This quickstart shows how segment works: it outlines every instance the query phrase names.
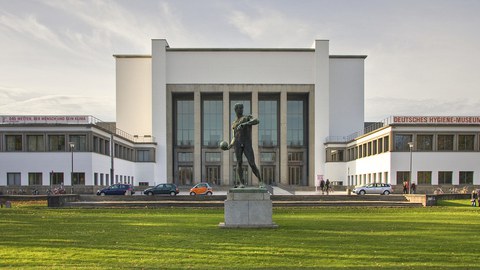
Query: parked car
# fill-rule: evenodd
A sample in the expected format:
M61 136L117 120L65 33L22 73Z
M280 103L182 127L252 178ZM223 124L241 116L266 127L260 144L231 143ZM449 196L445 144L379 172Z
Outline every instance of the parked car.
M132 195L135 193L134 188L134 186L130 184L115 184L100 190L98 190L96 194L100 196L109 195Z
M373 194L377 194L388 195L394 192L393 188L390 184L380 183L371 183L373 184L369 184L358 186L356 186L353 190L354 193L358 195Z
M211 186L207 183L199 183L190 189L190 195L194 196L197 195L211 195L213 194L213 190Z
M145 190L142 192L146 195L152 196L158 194L168 194L171 196L175 196L179 193L179 189L178 188L175 184L165 183L163 184L159 184L156 186Z

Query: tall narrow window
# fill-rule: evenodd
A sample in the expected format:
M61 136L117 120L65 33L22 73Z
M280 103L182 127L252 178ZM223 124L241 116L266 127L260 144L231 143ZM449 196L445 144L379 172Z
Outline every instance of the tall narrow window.
M218 147L219 142L223 139L223 100L203 100L203 117L202 121L203 129L203 146L214 147Z
M258 118L260 119L259 128L259 146L266 147L278 146L278 102L275 100L259 100L259 114Z
M288 100L287 103L287 146L305 146L304 129L304 100Z
M176 103L176 146L193 146L194 142L194 100L177 100Z

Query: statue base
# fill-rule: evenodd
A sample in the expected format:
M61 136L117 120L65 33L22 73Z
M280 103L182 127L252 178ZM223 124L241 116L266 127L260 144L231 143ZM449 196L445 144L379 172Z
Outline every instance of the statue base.
M225 221L219 224L219 227L224 228L278 228L278 225L272 221L272 203L270 196L266 188L246 187L248 188L234 188L230 189L227 195L227 199L224 203Z

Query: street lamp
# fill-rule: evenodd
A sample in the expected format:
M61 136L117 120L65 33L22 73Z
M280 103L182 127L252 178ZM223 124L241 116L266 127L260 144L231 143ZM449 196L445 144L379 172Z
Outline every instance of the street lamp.
M73 186L74 182L73 184L73 163L74 165L73 152L75 147L75 143L73 142L69 142L70 149L71 153L71 185Z
M410 150L410 165L409 174L410 186L408 187L409 193L410 195L411 193L411 184L413 183L412 178L412 152L414 144L413 142L408 142L408 143Z

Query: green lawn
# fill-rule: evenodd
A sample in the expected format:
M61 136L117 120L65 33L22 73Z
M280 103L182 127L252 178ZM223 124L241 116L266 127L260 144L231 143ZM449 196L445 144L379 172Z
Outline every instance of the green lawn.
M456 207L402 208L361 208L329 207L305 208L274 208L273 220L281 227L277 229L220 229L217 224L223 221L223 209L199 208L135 209L50 209L40 205L18 205L11 209L0 208L0 268L81 269L119 268L132 269L299 269L335 268L366 269L376 268L409 269L480 269L478 257L480 242L480 208L469 207L467 202Z

